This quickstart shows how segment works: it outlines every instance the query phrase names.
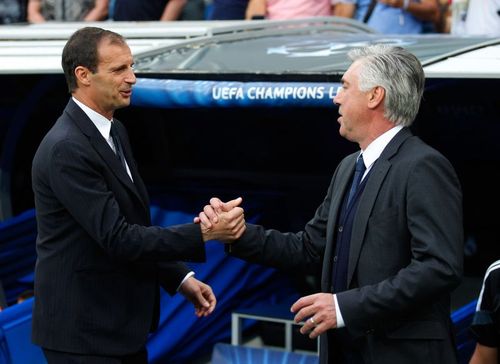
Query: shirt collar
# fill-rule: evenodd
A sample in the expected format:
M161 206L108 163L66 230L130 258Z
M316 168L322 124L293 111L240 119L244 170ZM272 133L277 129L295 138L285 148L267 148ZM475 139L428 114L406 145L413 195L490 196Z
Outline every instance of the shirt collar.
M371 142L366 149L362 151L364 163L368 171L370 169L374 162L378 159L385 148L394 137L404 126L398 125L392 128L381 135Z
M93 110L78 100L74 97L72 97L73 101L80 107L93 123L105 139L105 140L109 140L110 134L111 124L112 120L109 119Z

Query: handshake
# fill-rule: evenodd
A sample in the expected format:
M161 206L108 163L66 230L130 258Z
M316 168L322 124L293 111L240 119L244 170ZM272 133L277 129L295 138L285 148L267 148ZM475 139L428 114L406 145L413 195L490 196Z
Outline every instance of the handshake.
M223 202L218 198L215 197L210 199L210 204L205 206L202 212L200 212L198 216L194 218L194 223L200 224L202 234L204 242L211 240L219 240L225 243L231 243L241 237L246 228L243 208L239 207L242 201L241 197L227 202Z

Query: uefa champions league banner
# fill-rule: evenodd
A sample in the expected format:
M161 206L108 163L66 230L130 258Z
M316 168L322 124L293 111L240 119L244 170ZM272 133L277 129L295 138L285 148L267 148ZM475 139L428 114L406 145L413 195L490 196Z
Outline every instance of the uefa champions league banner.
M341 84L337 83L289 82L244 82L189 80L155 79L139 78L132 91L132 105L147 107L170 108L192 108L255 107L334 107L332 100Z

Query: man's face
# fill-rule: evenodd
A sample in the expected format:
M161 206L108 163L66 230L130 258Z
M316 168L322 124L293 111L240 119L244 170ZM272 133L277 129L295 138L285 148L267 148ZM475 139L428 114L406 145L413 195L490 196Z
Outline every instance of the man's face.
M357 60L351 65L342 78L342 87L334 98L333 102L339 106L339 112L340 116L338 119L340 126L339 132L342 137L354 142L361 143L367 130L367 125L369 121L367 115L368 96L367 92L360 91L358 82L361 65Z
M90 75L91 82L89 92L92 101L97 109L96 111L111 119L115 110L129 105L132 91L132 86L137 81L132 68L134 61L130 49L126 44L111 44L106 38L98 45L98 54L99 60L96 73Z

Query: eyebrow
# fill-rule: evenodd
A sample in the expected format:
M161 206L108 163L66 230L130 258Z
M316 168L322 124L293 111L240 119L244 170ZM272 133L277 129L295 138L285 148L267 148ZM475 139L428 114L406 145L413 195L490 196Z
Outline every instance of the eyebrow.
M124 64L114 67L111 68L111 71L118 71L126 68L128 66Z

